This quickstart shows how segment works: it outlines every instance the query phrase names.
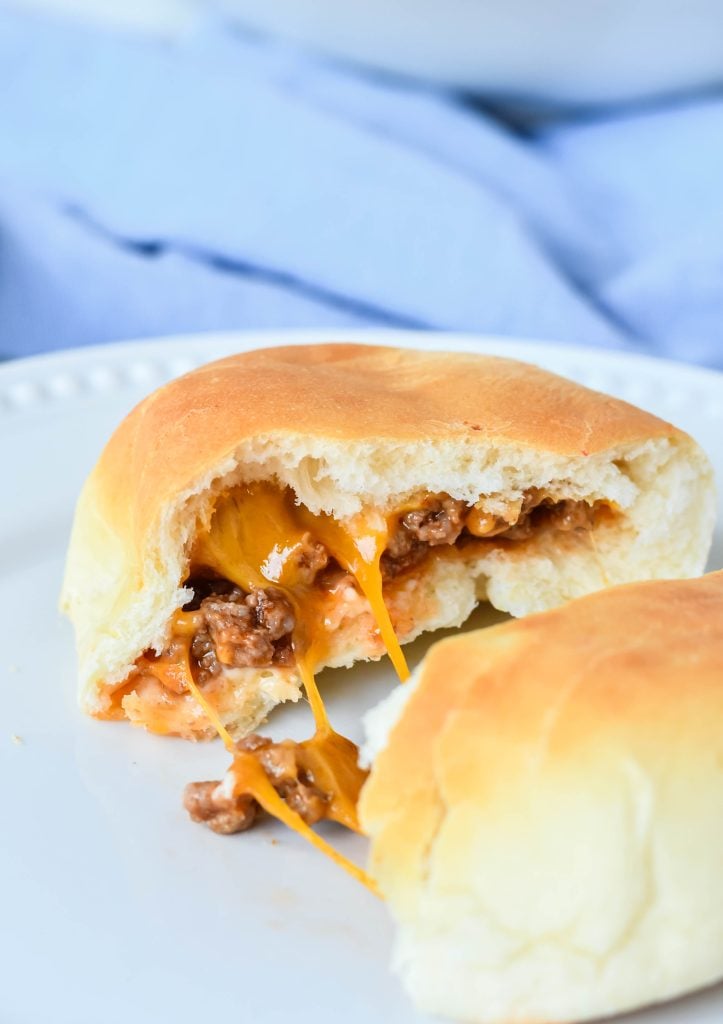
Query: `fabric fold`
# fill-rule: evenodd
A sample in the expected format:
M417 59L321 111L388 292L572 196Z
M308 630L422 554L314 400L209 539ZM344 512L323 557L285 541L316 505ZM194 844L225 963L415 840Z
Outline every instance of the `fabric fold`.
M689 123L680 110L644 115L646 148L637 145L630 115L593 124L575 121L521 133L460 96L360 73L210 20L197 32L172 41L114 34L52 19L1 12L0 21L0 354L15 355L130 336L210 329L309 326L381 325L455 329L675 353L679 343L666 318L648 308L665 286L668 311L676 296L716 309L706 289L671 289L671 272L639 247L639 218L654 220L655 180L646 193L626 168L662 152L667 118ZM701 310L675 319L707 333L690 348L700 360L715 363L723 327ZM719 255L710 248L697 256L713 269ZM665 203L673 177L666 173L658 198ZM707 202L712 205L721 186L710 178Z

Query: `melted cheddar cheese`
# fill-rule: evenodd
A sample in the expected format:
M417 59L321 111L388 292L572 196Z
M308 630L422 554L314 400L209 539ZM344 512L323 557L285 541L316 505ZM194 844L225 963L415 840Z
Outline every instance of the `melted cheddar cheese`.
M263 481L233 489L218 500L208 529L199 533L192 554L192 564L215 572L248 591L272 585L284 593L294 608L296 623L293 636L296 664L317 725L313 737L297 746L298 763L313 777L317 786L331 797L328 816L349 828L359 832L356 806L366 773L357 766L358 751L354 743L332 730L314 676L314 665L324 659L325 633L318 629L313 597L301 571L299 554L309 537L320 543L343 568L353 575L368 601L382 640L402 681L410 675L383 598L380 558L388 542L388 525L382 516L369 516L342 523L327 515L315 515L303 506L294 504L292 494ZM277 794L254 755L238 751L220 719L192 677L187 644L178 644L180 637L192 637L196 627L192 613L179 614L174 625L175 644L185 653L160 666L164 683L167 678L173 690L180 673L233 756L234 793L250 793L264 809L298 832L375 891L375 886L366 874L327 844Z
M359 516L343 524L328 515L315 515L303 506L295 504L290 489L283 490L267 482L258 482L237 488L220 498L216 505L209 528L198 535L192 554L192 564L211 569L248 591L272 585L284 592L293 605L297 619L294 646L300 671L304 672L302 661L311 666L324 656L324 635L317 627L312 587L304 582L297 556L308 536L321 543L335 560L355 577L369 604L385 647L400 678L407 679L409 672L383 598L380 559L387 545L389 529L386 520L378 514ZM314 683L306 670L304 685ZM316 714L319 710L310 692L309 697Z

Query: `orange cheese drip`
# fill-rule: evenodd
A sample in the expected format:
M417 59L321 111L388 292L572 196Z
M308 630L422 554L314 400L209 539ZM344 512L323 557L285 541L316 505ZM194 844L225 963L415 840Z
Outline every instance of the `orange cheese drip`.
M284 592L295 610L294 649L297 667L314 716L316 730L312 738L296 746L298 762L332 798L327 816L358 832L357 800L366 775L358 766L356 745L332 729L314 675L314 666L324 659L327 638L316 622L316 607L311 586L304 578L299 555L309 539L322 543L333 558L355 577L370 606L382 640L400 679L405 680L410 675L383 598L380 558L387 544L388 526L382 516L360 517L345 523L294 504L291 492L262 481L239 487L218 499L209 529L198 536L192 555L193 566L211 569L248 591L271 585ZM376 888L367 875L327 844L294 813L276 792L253 754L235 750L231 737L193 679L189 686L234 758L235 793L251 793L265 809L322 850L375 892Z
M368 601L386 650L401 681L405 681L410 674L384 600L380 561L388 540L388 523L380 516L361 516L345 524L325 515L315 516L302 506L297 509L299 521L305 525L309 533L321 542L339 563L354 576Z
M380 516L360 516L343 523L327 515L315 515L303 506L294 505L292 493L264 481L238 487L220 498L214 510L210 528L198 536L192 555L193 564L212 569L247 591L272 585L286 593L296 612L295 650L301 671L301 655L305 655L309 668L324 656L324 636L314 618L314 601L310 600L312 588L300 578L297 556L308 536L321 543L343 568L354 576L368 601L385 647L401 680L408 678L409 672L384 601L380 562L388 537L387 522ZM307 692L313 707L318 702ZM306 672L305 686L311 673Z
M247 794L253 797L268 813L299 834L376 895L380 894L375 882L359 867L341 854L308 826L304 820L280 797L267 777L260 763L251 753L238 751L232 738L221 721L214 707L206 698L194 680L189 658L190 639L178 646L174 659L179 672L183 672L189 688L233 758L234 795ZM312 772L316 782L322 790L332 793L332 802L327 816L359 832L356 816L356 802L366 774L357 767L355 755L353 762L349 761L351 751L356 752L355 744L332 732L323 738L318 733L310 740L299 745L298 760L301 766Z
M292 810L278 794L270 783L257 759L248 753L238 753L234 759L233 770L236 780L234 790L237 794L250 793L266 811L304 838L317 849L326 855L377 896L381 895L373 879L362 869L341 854L308 826L298 814Z

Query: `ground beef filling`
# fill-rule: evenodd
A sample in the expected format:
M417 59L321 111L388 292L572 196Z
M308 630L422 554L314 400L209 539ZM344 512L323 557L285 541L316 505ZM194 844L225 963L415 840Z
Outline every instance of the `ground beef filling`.
M502 542L522 542L542 528L565 532L592 529L599 506L571 500L556 501L539 492L531 491L499 516L447 496L431 497L422 506L403 513L397 519L380 562L383 581L393 580L418 566L433 548L465 545L476 539L495 539ZM294 661L292 636L295 625L294 609L282 591L270 587L247 593L226 580L201 578L188 581L187 585L194 590L194 598L184 609L200 612L202 622L191 643L191 655L197 683L201 686L220 674L223 668L263 667L291 665ZM323 546L307 534L295 552L298 574L305 584L327 590L342 576L353 586L354 580L337 565Z
M226 796L219 781L206 781L187 784L184 790L183 803L193 821L203 823L217 833L227 835L243 831L252 826L260 809L256 800L249 795L234 797Z
M464 502L445 497L431 502L424 508L408 512L400 517L395 531L391 534L387 548L380 559L383 579L391 579L416 566L425 558L430 547L455 544L463 531L468 507Z
M291 741L276 743L257 734L251 734L237 744L239 750L254 754L277 793L309 825L315 824L327 815L332 798L317 788L312 777L297 762L297 745ZM218 781L189 783L185 788L183 802L192 820L206 825L219 834L230 834L248 829L263 810L250 794L229 795L223 784Z
M212 581L215 592L201 599L197 609L203 615L203 626L194 636L191 646L191 653L198 667L197 681L201 685L220 673L223 667L262 667L293 664L292 634L295 624L294 610L284 594L273 588L259 589L247 594L240 588L222 581Z
M491 514L475 506L470 508L465 502L446 497L431 499L423 508L411 511L400 516L381 560L382 575L385 580L393 579L421 563L427 555L430 548L442 545L463 545L474 539L495 539L501 541L524 541L543 528L566 532L592 529L600 504L590 505L583 501L563 500L557 501L531 490L519 502L512 504L500 515Z

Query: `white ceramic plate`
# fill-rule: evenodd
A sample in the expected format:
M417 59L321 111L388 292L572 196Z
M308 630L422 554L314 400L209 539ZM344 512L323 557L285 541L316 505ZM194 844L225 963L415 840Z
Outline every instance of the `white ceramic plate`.
M70 628L55 611L65 548L77 491L112 429L133 404L162 381L211 358L264 344L331 338L306 332L289 335L221 335L120 345L37 358L0 366L0 460L4 490L0 508L0 680L3 686L0 743L0 1023L13 1024L197 1024L202 1020L261 1024L313 1021L317 1024L420 1024L388 969L392 930L383 905L308 846L270 821L246 835L222 838L188 821L180 805L181 788L189 780L218 777L227 761L220 744L195 745L149 736L124 724L99 723L80 716L74 703L74 661ZM631 356L496 339L378 332L357 335L361 340L507 354L530 360L640 404L684 427L702 441L723 479L723 377L703 370ZM395 683L386 664L323 674L322 683L337 727L358 739L360 715ZM722 988L627 1019L642 1024L718 1024L723 1017ZM302 736L310 730L310 715L303 705L280 710L272 718L272 733ZM364 859L364 841L329 828L326 833L352 857ZM723 566L723 538L719 532L710 567ZM427 645L418 641L411 655L416 662Z

